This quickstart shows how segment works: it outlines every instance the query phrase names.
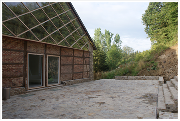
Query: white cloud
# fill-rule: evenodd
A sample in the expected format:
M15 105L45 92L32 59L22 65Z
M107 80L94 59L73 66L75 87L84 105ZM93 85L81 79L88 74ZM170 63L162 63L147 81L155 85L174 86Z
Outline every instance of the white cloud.
M144 31L145 26L142 23L141 17L147 8L149 3L147 2L72 2L77 12L82 20L90 35L92 38L94 35L94 30L97 28L101 28L103 34L105 29L110 31L111 32L115 35L117 33L119 34L124 44L126 44L131 47L131 46L136 50L142 51L145 50L150 49L151 43L150 45L150 40L146 38L147 36L145 32ZM123 37L126 36L128 37Z
M134 38L130 38L127 36L123 36L125 37L121 37L122 43L122 47L126 45L127 46L132 47L136 52L137 50L143 52L141 51L147 50L151 48L151 42L149 38L141 39Z

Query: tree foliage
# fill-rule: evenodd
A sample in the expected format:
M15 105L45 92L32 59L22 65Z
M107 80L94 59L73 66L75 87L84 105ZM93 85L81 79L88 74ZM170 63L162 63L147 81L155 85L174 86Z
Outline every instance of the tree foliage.
M118 65L120 61L120 60L122 57L122 52L120 48L115 44L114 43L111 47L111 48L107 53L107 59L106 60L107 64L111 70L114 69L120 65Z
M144 14L143 13L142 19L143 23L146 27L145 26L145 31L148 35L148 38L149 36L152 43L153 44L154 44L156 40L157 44L162 43L167 43L171 41L175 38L177 38L178 24L178 3L176 2L150 2L148 7Z
M122 52L120 47L122 42L120 39L120 38L119 34L116 34L114 38L113 35L115 35L108 30L107 31L106 29L104 34L102 33L100 28L96 28L98 29L95 29L94 38L94 42L97 48L98 49L93 52L94 56L94 68L95 72L105 71L114 69L118 67L118 64L120 60L122 57Z

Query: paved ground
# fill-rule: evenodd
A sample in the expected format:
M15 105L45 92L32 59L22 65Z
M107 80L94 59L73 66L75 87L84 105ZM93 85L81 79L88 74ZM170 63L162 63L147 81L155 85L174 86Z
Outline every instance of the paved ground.
M138 119L142 118L149 119L156 119L156 105L157 97L158 81L154 80L122 80L106 79L108 80L102 79L104 80L99 80L71 85L72 86L65 86L44 90L29 93L22 95L11 96L8 100L2 102L2 118L5 119L9 118L18 119L20 118L25 119L52 119L50 118L57 119L75 119L79 118L84 119Z

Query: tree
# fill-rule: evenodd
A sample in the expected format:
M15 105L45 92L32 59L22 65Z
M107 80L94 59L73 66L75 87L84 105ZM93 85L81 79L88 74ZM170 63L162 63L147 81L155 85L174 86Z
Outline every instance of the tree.
M96 28L98 29L95 29L94 35L94 39L96 46L99 46L101 50L103 47L103 34L101 32L101 28Z
M95 72L108 71L109 69L109 68L106 61L107 55L99 46L96 46L97 50L93 51L93 56L94 60L92 61L94 61L93 68L94 66L94 70Z
M119 46L121 46L122 40L121 42L119 34L116 34L114 38L115 43Z
M104 40L104 44L107 48L107 52L110 48L111 46L112 36L113 38L113 33L109 32L110 31L105 29L104 39L105 41Z
M122 54L120 53L122 53L120 49L121 48L117 48L119 47L115 44L114 43L111 47L111 48L107 53L107 60L106 61L108 65L111 70L116 68L120 65L118 65L120 61L121 57L122 59Z
M166 43L170 41L175 37L177 36L178 18L178 3L176 2L150 2L148 8L145 12L142 17L143 23L146 27L145 28L145 32L148 34L148 38L149 36L151 41L153 44L156 39L157 43L157 44L162 43Z
M94 57L94 68L95 72L100 71L106 71L110 69L115 69L118 65L122 56L122 52L120 47L122 42L120 39L119 33L118 35L117 33L115 37L114 38L114 42L113 39L113 35L115 35L108 30L107 31L106 29L104 34L102 33L100 28L96 28L94 34L94 42L97 48L97 50L93 51ZM112 44L113 43L113 46Z
M134 53L134 49L128 46L124 46L123 48L124 62L127 62L128 61L131 54Z

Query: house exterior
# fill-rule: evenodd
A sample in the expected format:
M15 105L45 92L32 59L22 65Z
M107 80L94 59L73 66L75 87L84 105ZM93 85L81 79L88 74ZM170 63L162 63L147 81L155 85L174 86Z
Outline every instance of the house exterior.
M93 75L93 52L96 48L93 42L81 20L73 6L70 2L64 3L66 2L3 2L2 5L2 88L11 87L11 95L20 94L32 89L48 87L51 86L66 85L88 81L94 80Z

